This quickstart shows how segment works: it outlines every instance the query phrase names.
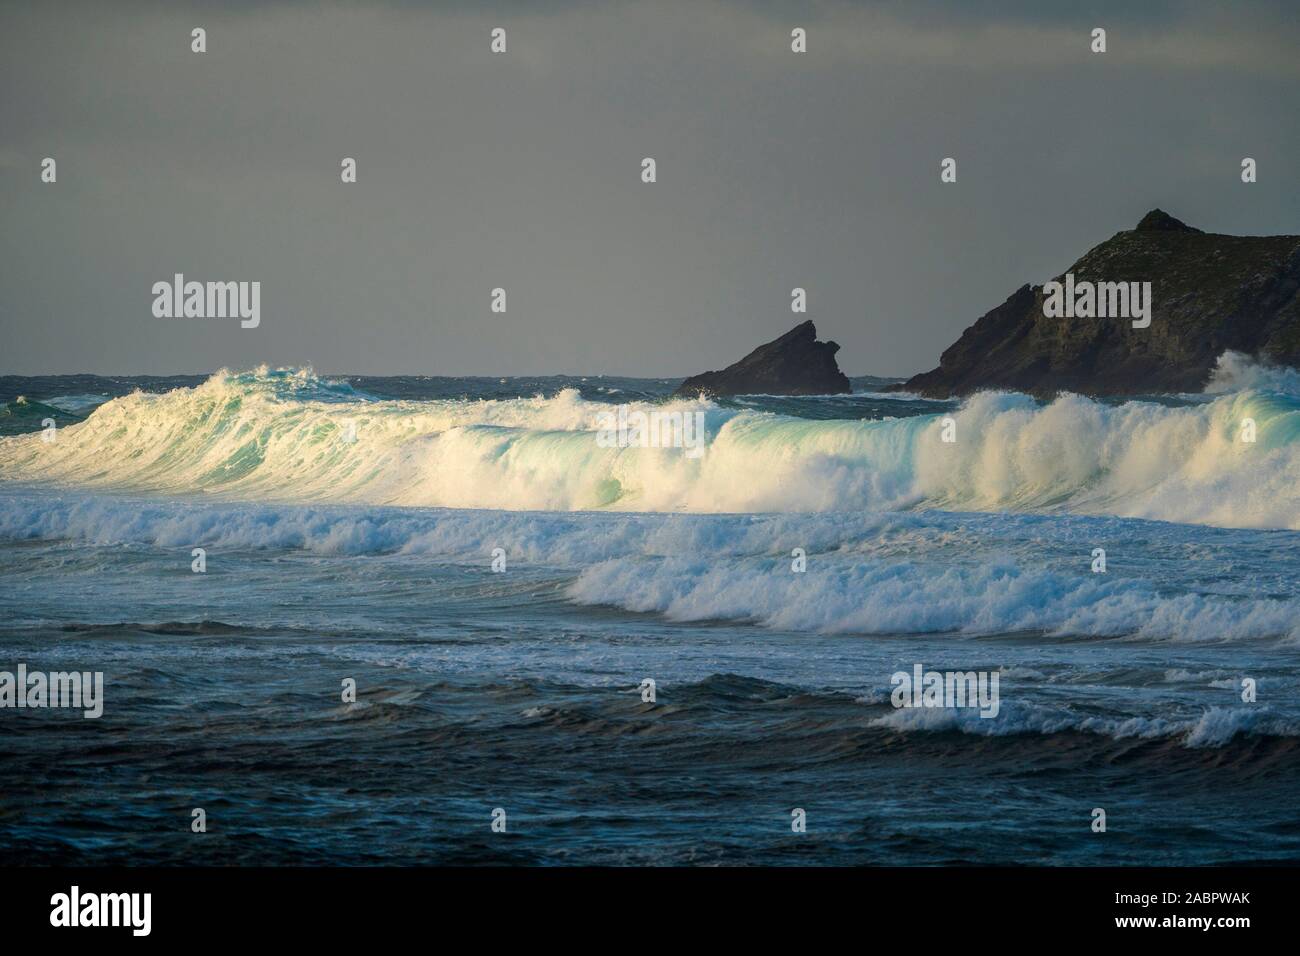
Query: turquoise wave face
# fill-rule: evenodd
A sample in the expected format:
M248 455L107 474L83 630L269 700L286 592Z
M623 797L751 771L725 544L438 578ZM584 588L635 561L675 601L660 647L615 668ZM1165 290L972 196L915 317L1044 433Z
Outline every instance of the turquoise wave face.
M602 440L601 433L623 390L607 383L594 399L584 382L528 397L393 398L299 369L217 373L199 384L160 393L132 392L99 405L83 422L52 405L16 404L11 416L29 431L37 417L56 417L55 435L39 432L0 439L0 480L176 495L206 494L241 500L302 501L514 510L751 513L878 511L905 509L1102 514L1234 527L1300 528L1300 403L1289 375L1236 366L1212 394L1116 403L1065 394L1046 404L1015 393L980 393L956 405L882 395L688 401L638 392L623 409L633 415L697 416L703 427L703 448L645 447L646 442ZM854 402L864 417L841 417Z
M13 436L34 432L46 427L51 420L58 426L68 425L81 420L81 416L56 406L20 397L0 406L0 436Z

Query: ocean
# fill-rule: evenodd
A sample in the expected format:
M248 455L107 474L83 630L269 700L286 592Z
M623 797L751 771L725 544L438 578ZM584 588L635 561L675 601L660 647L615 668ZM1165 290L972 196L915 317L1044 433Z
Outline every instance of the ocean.
M0 378L0 670L104 672L103 716L60 708L0 710L0 862L69 864L1134 865L1300 862L1300 376L1226 355L1205 393L1104 401L991 392L952 402L883 391L890 379L854 378L854 395L672 400L675 379L356 377L270 369L163 378L69 376ZM703 416L704 452L597 442L600 420L617 408ZM917 669L997 675L997 715L966 706L896 706L897 677Z

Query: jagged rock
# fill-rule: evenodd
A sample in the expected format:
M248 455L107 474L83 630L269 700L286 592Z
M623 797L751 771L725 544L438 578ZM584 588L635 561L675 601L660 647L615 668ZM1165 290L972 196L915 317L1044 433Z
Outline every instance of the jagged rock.
M809 319L778 338L755 349L741 360L720 371L709 371L686 379L674 394L678 396L756 394L826 394L851 392L849 379L841 372L834 357L840 346L833 341L817 342L815 324Z
M895 387L933 397L948 397L994 387L1048 395L1062 390L1094 395L1124 395L1198 391L1204 387L1220 354L1231 349L1280 364L1300 365L1300 236L1247 237L1212 234L1193 228L1158 209L1146 214L1135 229L1121 232L1092 249L1067 270L1077 282L1151 282L1151 325L1134 329L1129 318L1045 318L1043 287L1025 285L971 326L942 354L939 367Z

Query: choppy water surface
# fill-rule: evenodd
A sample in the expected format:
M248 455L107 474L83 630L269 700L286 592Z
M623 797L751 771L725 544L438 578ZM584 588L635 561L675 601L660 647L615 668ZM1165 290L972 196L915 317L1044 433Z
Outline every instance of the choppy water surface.
M1287 376L1227 362L1210 394L1113 403L991 394L949 404L883 394L880 380L858 380L856 396L668 402L673 381L615 379L333 379L273 370L178 379L0 378L0 669L104 671L105 716L89 721L70 711L0 710L0 856L10 862L147 863L1197 863L1300 861L1300 508L1300 402ZM705 414L709 447L697 461L674 449L602 448L592 439L596 416L616 403ZM999 672L1000 713L893 707L890 675L919 663L928 669ZM209 833L189 833L191 808L207 810ZM1242 417L1257 421L1257 443L1236 442ZM1107 809L1108 833L1090 832L1092 808ZM791 833L790 811L806 809L808 833ZM957 443L938 440L944 416L956 421ZM191 572L192 548L207 550L207 573ZM495 807L507 810L507 834L490 832ZM1090 571L1096 547L1107 549L1107 573ZM1257 681L1258 701L1242 702L1242 678ZM360 688L355 705L339 699L347 677ZM638 686L656 680L657 703L643 703ZM807 572L791 571L793 549L807 552ZM40 440L45 419L57 421L56 441ZM492 573L493 548L505 552L506 571Z

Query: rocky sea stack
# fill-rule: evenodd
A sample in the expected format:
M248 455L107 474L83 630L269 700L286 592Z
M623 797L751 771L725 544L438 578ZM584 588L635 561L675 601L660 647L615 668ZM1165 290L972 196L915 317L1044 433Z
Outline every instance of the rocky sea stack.
M709 371L686 379L674 394L678 396L756 394L786 394L797 395L847 393L852 390L849 381L839 368L835 358L840 346L833 341L817 342L815 324L809 319L778 338L755 349L741 360L720 371Z
M1070 391L1093 395L1125 395L1199 391L1204 387L1219 356L1228 349L1280 364L1300 365L1300 236L1244 237L1204 233L1157 209L1147 214L1133 230L1121 232L1090 250L1054 282L1071 275L1073 285L1111 283L1149 283L1149 326L1137 328L1129 316L1046 317L1044 287L1025 285L974 323L942 354L938 369L916 375L895 388L941 399L982 389L1008 389L1038 394Z

